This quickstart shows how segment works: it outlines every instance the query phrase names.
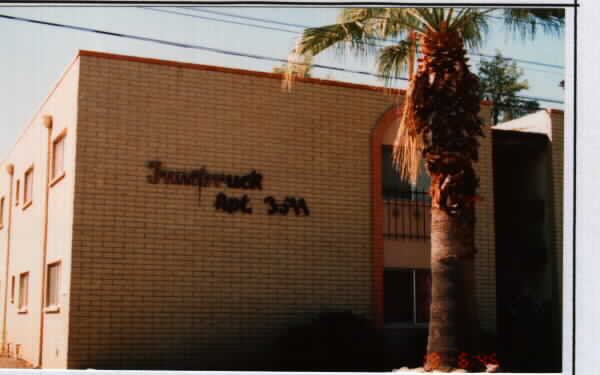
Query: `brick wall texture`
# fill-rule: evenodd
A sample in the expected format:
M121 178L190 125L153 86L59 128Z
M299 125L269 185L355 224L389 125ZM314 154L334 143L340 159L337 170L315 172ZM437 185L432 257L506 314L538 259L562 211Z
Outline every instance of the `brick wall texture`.
M552 217L551 240L556 261L556 276L553 287L556 292L554 309L555 313L553 321L554 323L554 331L558 333L555 342L558 343L554 356L560 357L562 354L562 338L563 304L563 259L564 255L563 248L563 236L564 172L564 113L557 111L549 111L551 130L549 135L551 143L552 195L553 208Z
M493 171L493 152L491 122L491 107L483 105L481 117L484 121L484 136L480 141L479 162L475 164L475 170L479 178L479 189L478 193L481 198L475 206L476 221L475 232L475 244L477 251L475 262L476 293L480 315L480 324L483 329L489 332L496 332L496 280L495 247L494 194Z
M81 56L81 64L73 250L72 301L75 310L71 318L69 367L128 368L180 368L188 366L243 369L259 359L274 337L286 327L320 311L345 310L372 315L372 283L369 163L370 132L379 117L394 100L375 91L299 83L291 94L282 92L278 79L103 58ZM197 187L147 183L147 160L159 160L169 168L198 168L204 166L210 171L243 175L254 169L263 175L263 191L204 187L200 201ZM263 199L269 195L281 200L287 196L304 197L311 211L310 217L270 215ZM220 192L237 197L248 194L253 214L215 212L215 195Z
M382 115L396 103L394 98L372 89L298 81L291 93L281 91L281 81L267 74L247 74L81 52L78 63L76 127L68 136L75 162L67 173L72 189L72 231L67 238L65 261L68 319L64 319L64 366L71 368L164 369L247 369L261 367L273 346L273 341L284 329L324 311L349 310L375 318L373 238L371 212L371 136ZM483 199L477 206L476 244L479 251L476 261L477 294L483 328L495 331L495 271L491 137L482 139L481 160L477 165ZM203 187L148 182L147 161L160 160L166 168L195 169L205 167L209 172L242 175L255 170L263 175L262 190L247 190L225 187ZM306 199L311 216L269 215L264 199L269 195L280 201L289 196ZM249 196L252 214L216 211L215 198L220 192L232 197ZM489 119L489 109L484 105L482 117Z
M283 92L277 79L82 55L81 64L74 225L69 367L176 368L200 365L204 368L243 368L269 350L270 341L285 328L323 310L350 310L373 317L369 163L370 134L379 117L394 101L375 91L301 83L290 93ZM478 209L479 223L477 228L479 297L487 326L495 327L493 236L490 145L485 145L479 170L486 199ZM262 191L204 187L200 201L197 187L147 183L147 160L159 160L169 168L196 168L204 166L210 171L243 174L255 169L264 175ZM268 215L263 198L305 197L311 211L310 217ZM251 198L252 214L216 212L213 205L218 192L238 197L245 193Z

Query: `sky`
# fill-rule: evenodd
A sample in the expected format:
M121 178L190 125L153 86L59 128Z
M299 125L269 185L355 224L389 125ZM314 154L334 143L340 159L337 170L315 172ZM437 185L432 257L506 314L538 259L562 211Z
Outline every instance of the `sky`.
M0 15L5 15L187 44L276 59L286 59L304 26L319 26L334 23L339 10L335 8L243 7L182 8L161 6L137 7L131 6L56 6L48 7L28 6L0 7ZM28 125L45 98L79 50L89 50L202 64L270 72L279 62L174 46L58 27L0 18L0 60L2 64L0 71L0 112L3 116L0 126L0 162L4 158L24 128ZM544 66L518 62L531 88L519 94L563 101L563 91L558 85L564 77L565 51L564 37L555 38L539 33L534 40L523 40L505 32L501 20L492 19L490 31L482 48L469 53L493 55L497 49L506 57L561 67ZM339 57L332 53L326 52L316 57L313 63L371 73L375 72L374 58ZM383 84L372 75L321 69L313 69L313 76L355 83L378 85ZM541 107L563 109L563 104L540 101ZM469 62L475 72L480 58L473 54ZM399 82L397 87L405 87L405 82Z

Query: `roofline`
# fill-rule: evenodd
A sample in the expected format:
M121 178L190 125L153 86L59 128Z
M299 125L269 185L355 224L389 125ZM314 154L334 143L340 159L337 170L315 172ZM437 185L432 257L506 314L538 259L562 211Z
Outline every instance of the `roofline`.
M530 132L518 130L508 129L501 129L491 127L492 134L496 135L509 137L513 136L521 138L526 137L535 138L539 138L543 137L547 139L548 135L544 133L534 132Z
M87 56L104 58L108 58L116 60L145 63L186 68L198 70L212 71L236 74L281 80L283 77L281 73L271 73L244 69L230 68L219 66L181 62L177 61L118 54L87 50L79 50L78 56ZM364 85L332 80L302 77L296 77L295 80L307 83L341 87L345 88L358 89L383 92L389 94L393 94L406 95L406 89L391 89L380 86ZM481 100L481 105L491 106L492 102L488 100Z
M244 75L258 77L282 80L283 77L281 73L271 73L244 69L230 68L225 67L201 64L181 62L177 61L151 58L117 54L86 50L80 50L77 56L85 56L105 58L116 60L153 64L193 69L198 70L211 71ZM403 89L389 89L379 86L349 83L345 82L314 78L298 77L294 80L307 83L356 89L386 92L387 93L404 95L407 91Z
M28 130L32 127L34 121L38 116L41 112L43 108L58 88L71 69L79 59L79 54L77 54L70 62L63 71L56 82L52 88L42 101L38 108L35 112L28 124L22 130L18 136L16 140L7 150L4 154L0 154L0 165L6 163L9 156L14 150L16 146L19 142L25 135Z
M105 58L116 60L154 64L186 68L198 70L211 71L236 74L280 80L283 78L281 73L270 73L243 69L229 68L218 66L190 63L181 62L170 60L159 59L86 50L79 50L77 54L67 66L53 87L44 99L27 126L21 132L12 146L5 154L1 155L0 164L3 164L14 148L31 126L43 107L54 93L72 67L79 59L82 56ZM380 86L376 86L313 78L305 78L296 77L297 81L313 84L374 91L390 94L405 95L406 89L390 89ZM480 104L490 106L493 102L486 100L482 100Z

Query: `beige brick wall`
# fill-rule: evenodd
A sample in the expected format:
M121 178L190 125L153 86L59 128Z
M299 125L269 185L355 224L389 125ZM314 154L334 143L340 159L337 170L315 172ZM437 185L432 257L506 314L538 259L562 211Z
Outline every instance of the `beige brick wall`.
M393 99L369 90L299 83L292 93L282 93L278 79L94 57L82 55L73 256L69 367L168 368L199 364L204 368L219 367L244 368L247 358L257 359L280 330L319 311L348 309L373 316L369 152L371 130ZM254 169L263 174L263 191L205 187L199 204L197 187L147 183L147 160L161 160L166 168L207 168L211 171L244 174ZM287 195L305 198L311 211L310 217L269 216L263 198L270 195L282 200ZM232 196L249 195L254 212L250 215L215 212L215 195L222 191Z
M18 314L9 305L7 342L22 345L22 356L34 364L38 361L42 292L43 200L47 131L40 124L42 113L54 116L53 138L67 128L66 178L49 190L47 262L62 261L61 313L44 315L43 367L154 368L180 368L188 366L244 368L259 363L272 340L285 328L321 311L347 309L373 317L373 263L370 200L370 141L373 127L394 101L379 91L299 82L292 93L282 93L279 80L256 75L196 69L186 67L83 55L70 67L0 169L0 197L7 196L10 186L3 165L15 163L15 177L22 181L23 171L33 162L36 166L34 203L27 211L15 210L9 276L30 269L30 299L32 306L28 314ZM483 200L477 207L477 294L484 327L495 331L494 237L491 144L490 136L483 140L479 167ZM197 187L146 183L147 160L161 160L167 168L199 168L240 175L255 169L263 175L263 191L205 187L199 202ZM311 211L310 217L269 216L263 198L270 195L280 200L287 196L305 197ZM219 191L238 198L247 193L254 211L251 215L216 212L213 204ZM0 233L0 290L4 293L7 220L7 210Z
M479 194L482 198L476 205L476 217L475 244L478 252L475 259L476 294L480 313L480 323L483 329L492 332L496 332L496 286L495 243L494 198L493 167L493 149L491 129L491 107L487 105L482 105L481 117L484 121L484 131L485 137L480 140L480 147L479 162L474 166L480 180Z
M555 330L557 333L556 343L557 349L555 355L560 357L561 353L561 339L563 315L563 300L562 296L563 288L563 236L564 172L564 113L561 111L550 111L549 115L551 120L551 132L549 135L551 141L552 183L552 199L553 205L551 238L556 260L556 275L553 286L556 294L554 300L556 301L554 318Z
M559 284L562 290L563 236L563 205L564 199L563 195L564 177L564 114L559 111L550 111L551 125L551 133L550 138L552 145L552 180L554 209L553 218L553 227L552 236L555 253L557 257L557 262L559 273Z

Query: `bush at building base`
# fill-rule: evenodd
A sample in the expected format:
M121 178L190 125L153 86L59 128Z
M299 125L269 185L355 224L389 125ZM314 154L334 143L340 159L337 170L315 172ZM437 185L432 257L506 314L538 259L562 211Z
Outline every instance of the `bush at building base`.
M278 357L277 366L279 370L298 371L375 371L382 370L382 338L375 328L373 323L366 318L348 311L341 312L327 312L321 313L310 321L287 329L279 338L276 343L276 353Z

